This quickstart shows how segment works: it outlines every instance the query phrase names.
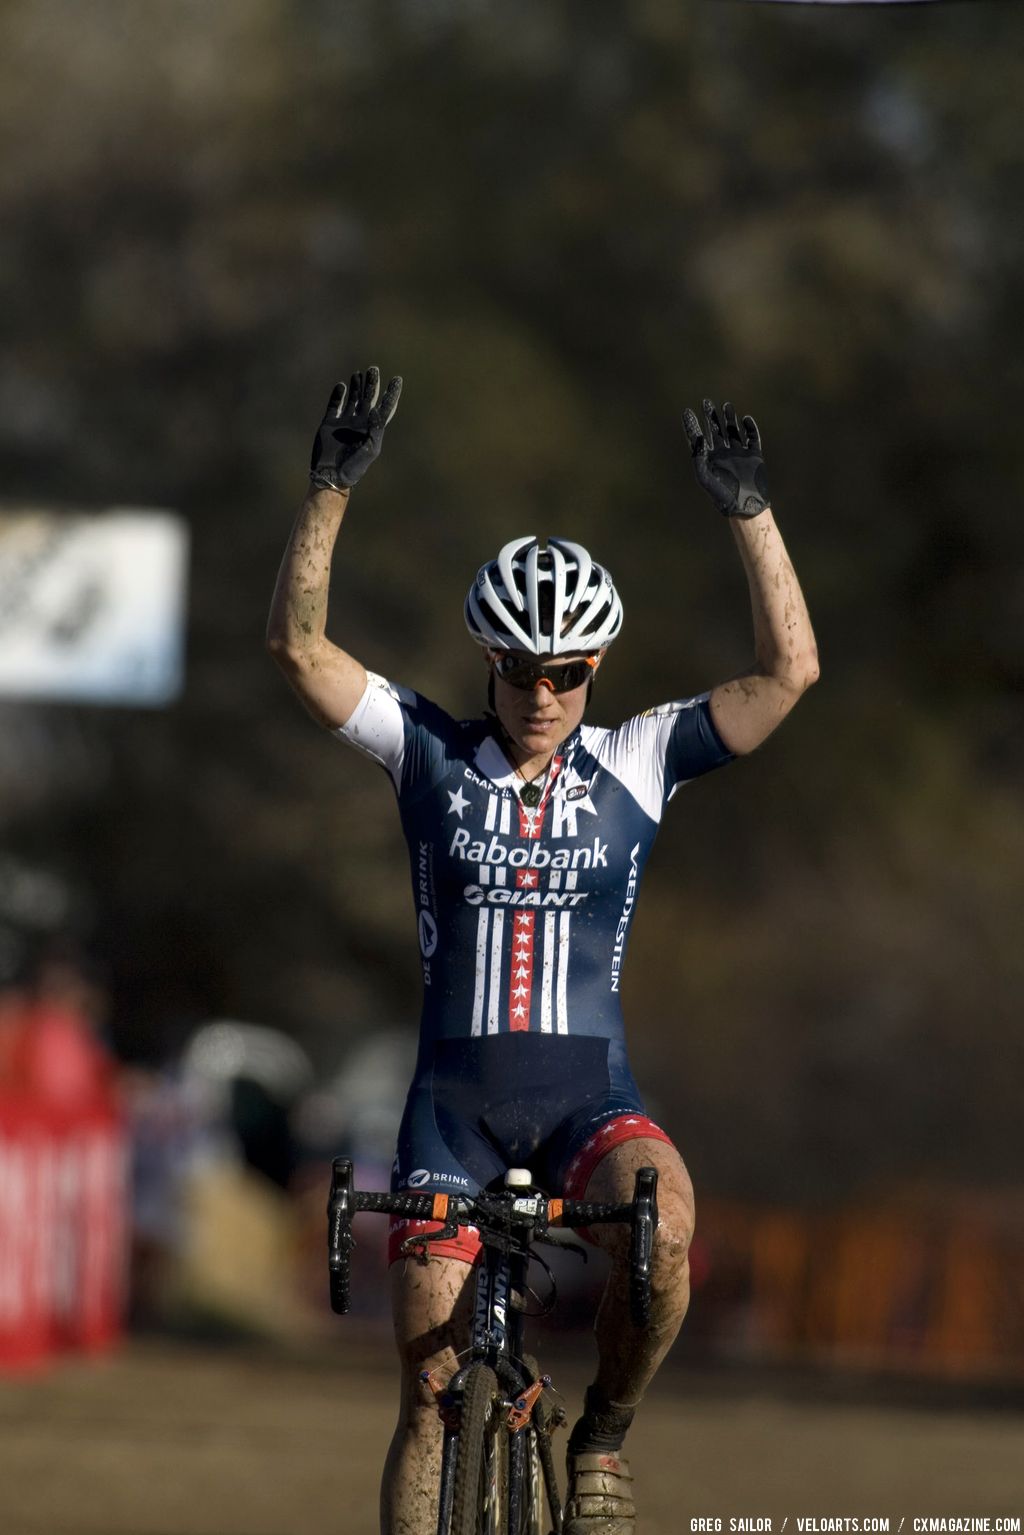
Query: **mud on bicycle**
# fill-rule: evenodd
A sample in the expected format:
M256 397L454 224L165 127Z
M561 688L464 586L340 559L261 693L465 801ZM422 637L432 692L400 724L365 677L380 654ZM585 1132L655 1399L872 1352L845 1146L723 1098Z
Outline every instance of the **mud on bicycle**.
M551 1380L525 1351L524 1336L530 1263L537 1260L552 1278L535 1246L551 1241L551 1228L582 1228L600 1224L624 1224L630 1227L629 1275L632 1320L637 1327L645 1326L649 1317L651 1256L657 1223L657 1171L649 1166L637 1170L633 1200L625 1204L605 1204L549 1197L533 1186L530 1171L513 1167L505 1175L505 1188L468 1195L366 1192L354 1189L352 1161L334 1159L327 1216L331 1306L338 1315L348 1312L353 1216L364 1211L443 1223L440 1230L411 1236L401 1246L404 1256L428 1262L431 1243L456 1237L460 1226L474 1226L481 1241L470 1342L450 1377L424 1370L420 1381L434 1396L444 1430L436 1535L560 1535L563 1507L554 1469L551 1434L566 1421L562 1409L549 1403ZM553 1295L535 1315L545 1314L555 1305Z

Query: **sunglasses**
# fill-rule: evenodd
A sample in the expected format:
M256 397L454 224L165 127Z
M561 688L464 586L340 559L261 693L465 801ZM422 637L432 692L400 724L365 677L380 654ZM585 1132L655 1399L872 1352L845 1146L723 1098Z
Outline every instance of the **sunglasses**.
M596 655L564 662L542 661L507 653L495 657L493 664L496 674L511 686L524 691L532 691L543 682L557 695L577 688L590 679L599 660Z

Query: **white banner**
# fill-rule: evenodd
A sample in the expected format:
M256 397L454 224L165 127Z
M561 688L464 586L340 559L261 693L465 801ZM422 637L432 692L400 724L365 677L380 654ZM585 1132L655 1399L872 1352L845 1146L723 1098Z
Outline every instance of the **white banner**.
M184 520L167 511L118 508L94 515L8 509L0 510L0 696L161 707L174 700L182 688L188 536Z

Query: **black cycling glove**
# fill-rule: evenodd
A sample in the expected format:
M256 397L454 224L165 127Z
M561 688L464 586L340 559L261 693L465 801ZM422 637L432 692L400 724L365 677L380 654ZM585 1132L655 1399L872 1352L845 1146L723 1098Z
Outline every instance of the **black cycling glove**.
M707 432L702 432L696 416L689 407L684 411L683 422L690 444L697 479L723 515L753 518L769 507L769 497L758 429L752 417L744 416L739 424L733 404L727 403L723 407L724 433L713 402L705 398L703 405Z
M378 368L372 367L365 371L353 374L347 390L343 381L335 385L313 446L310 473L311 483L320 488L340 490L354 486L379 454L384 431L395 412L402 387L401 377L392 377L378 406L380 376Z

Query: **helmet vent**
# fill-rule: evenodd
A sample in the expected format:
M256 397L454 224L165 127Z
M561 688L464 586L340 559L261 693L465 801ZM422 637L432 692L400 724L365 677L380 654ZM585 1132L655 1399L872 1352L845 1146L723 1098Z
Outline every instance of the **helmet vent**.
M610 577L582 546L565 539L552 538L544 550L532 535L508 542L496 558L480 569L465 602L466 623L477 643L492 649L519 649L535 654L568 654L576 651L601 649L614 639L622 626L622 605Z

